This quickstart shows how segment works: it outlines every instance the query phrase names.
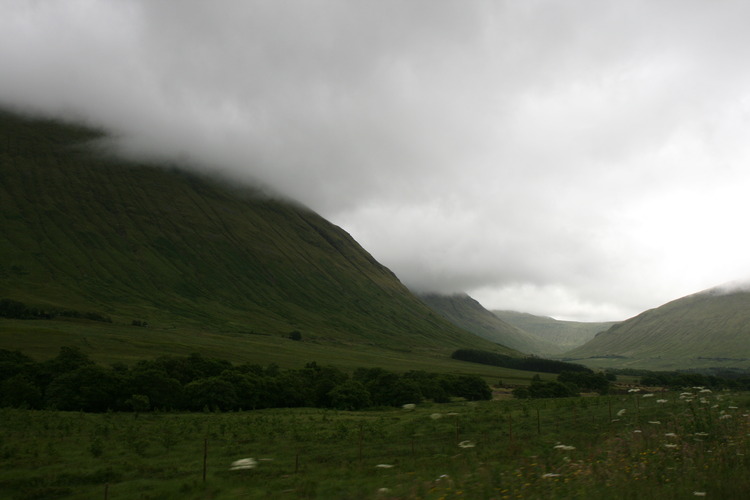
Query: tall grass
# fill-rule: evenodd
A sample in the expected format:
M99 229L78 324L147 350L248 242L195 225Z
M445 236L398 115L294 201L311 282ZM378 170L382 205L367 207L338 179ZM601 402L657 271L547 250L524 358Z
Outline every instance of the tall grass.
M750 489L748 437L748 394L702 393L697 389L682 397L677 392L646 397L641 393L606 397L529 401L514 400L418 406L414 409L350 412L303 409L216 414L92 414L12 410L0 410L0 464L0 497L15 499L49 498L108 499L365 498L628 499L691 498L703 492L710 498L744 498ZM256 466L230 471L233 461L253 457Z

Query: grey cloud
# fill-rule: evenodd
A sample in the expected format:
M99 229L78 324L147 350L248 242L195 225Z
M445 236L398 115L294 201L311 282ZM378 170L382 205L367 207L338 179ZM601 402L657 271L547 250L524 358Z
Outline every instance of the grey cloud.
M172 160L266 186L307 204L351 232L369 250L413 288L477 293L488 301L519 302L535 312L601 319L602 314L629 314L742 274L750 241L731 227L749 207L743 196L750 184L746 171L750 73L742 54L750 36L743 24L750 6L738 0L709 3L699 1L563 2L425 1L191 1L0 0L0 103L20 109L86 121L110 131L121 153ZM717 260L716 245L725 249Z

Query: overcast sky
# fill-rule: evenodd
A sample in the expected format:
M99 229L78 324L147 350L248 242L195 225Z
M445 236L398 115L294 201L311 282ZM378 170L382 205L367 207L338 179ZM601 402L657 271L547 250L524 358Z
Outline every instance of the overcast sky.
M304 203L344 229L415 291L466 292L489 309L513 309L565 319L618 320L708 287L750 277L750 66L748 62L750 2L739 0L508 0L504 1L328 0L219 1L173 0L0 0L0 106L83 121L110 131L122 152L170 159L263 185Z

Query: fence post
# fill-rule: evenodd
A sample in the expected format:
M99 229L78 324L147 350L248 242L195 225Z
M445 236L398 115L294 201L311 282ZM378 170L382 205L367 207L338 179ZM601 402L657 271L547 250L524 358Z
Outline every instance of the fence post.
M207 458L207 438L204 438L203 457L203 470L202 477L204 483L206 480Z

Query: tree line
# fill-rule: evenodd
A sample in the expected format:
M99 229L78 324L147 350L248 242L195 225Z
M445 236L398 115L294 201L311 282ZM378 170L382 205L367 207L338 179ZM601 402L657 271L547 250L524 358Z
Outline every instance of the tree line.
M145 411L153 409L184 411L228 411L283 407L318 407L345 410L358 410L372 407L395 406L427 400L447 403L453 396L472 400L491 399L491 389L479 376L440 374L417 371L397 373L378 368L359 368L350 374L332 366L321 366L314 362L307 363L302 369L282 369L274 364L263 366L247 363L234 365L228 361L195 354L183 357L164 356L151 360L142 360L129 367L123 364L99 366L77 348L63 346L55 358L39 363L18 351L0 350L0 406L94 412L117 411Z
M94 312L84 312L66 309L48 308L44 309L36 307L29 306L22 302L10 299L4 298L0 300L0 317L12 319L53 319L56 317L63 317L85 319L96 321L111 323L112 321L110 317Z
M564 371L573 372L582 372L593 373L593 371L583 365L535 357L513 357L492 352L473 349L458 349L452 353L451 357L454 359L482 364L527 371L541 372L546 373L560 373Z

